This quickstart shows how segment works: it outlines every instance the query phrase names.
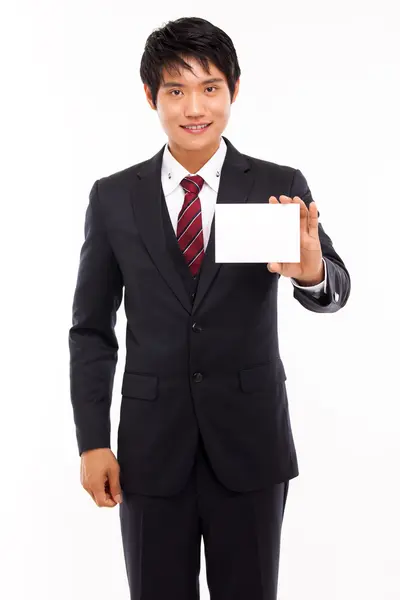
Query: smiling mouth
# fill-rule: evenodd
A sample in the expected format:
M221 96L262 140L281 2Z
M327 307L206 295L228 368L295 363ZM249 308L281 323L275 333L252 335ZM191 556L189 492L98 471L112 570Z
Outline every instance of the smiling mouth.
M183 126L179 126L186 130L195 131L199 131L207 129L212 123L208 123L208 124L195 125Z

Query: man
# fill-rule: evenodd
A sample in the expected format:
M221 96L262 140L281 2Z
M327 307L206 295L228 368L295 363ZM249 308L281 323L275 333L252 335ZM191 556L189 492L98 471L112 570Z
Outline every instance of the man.
M157 112L169 141L152 158L96 181L91 190L73 306L73 325L69 331L71 394L81 465L81 482L98 506L119 506L123 546L131 600L194 600L199 598L200 540L204 539L208 586L213 600L274 600L277 592L280 534L289 481L299 474L290 421L283 363L280 357L277 332L277 293L279 276L291 277L295 297L308 311L332 313L345 306L350 292L350 275L318 220L319 213L303 174L298 170L242 154L222 135L239 89L240 68L232 41L226 33L201 18L183 18L154 31L147 40L140 71L148 104ZM215 259L214 212L216 203L297 202L300 206L301 261L293 264L216 264ZM117 459L110 448L110 407L118 348L114 329L125 286L126 333L126 362L123 376Z

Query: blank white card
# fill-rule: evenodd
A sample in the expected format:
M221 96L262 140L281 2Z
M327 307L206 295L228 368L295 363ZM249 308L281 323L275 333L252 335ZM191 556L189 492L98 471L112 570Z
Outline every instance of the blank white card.
M221 204L217 203L215 207L215 263L235 263L300 262L300 204L281 204L257 203Z

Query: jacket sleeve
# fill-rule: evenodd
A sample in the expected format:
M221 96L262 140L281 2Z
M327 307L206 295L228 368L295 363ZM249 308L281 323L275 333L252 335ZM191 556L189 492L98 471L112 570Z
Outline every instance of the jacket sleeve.
M318 225L319 237L321 245L322 253L325 263L327 281L326 284L326 292L321 294L318 298L297 287L293 287L293 295L296 300L308 310L315 312L320 312L331 313L339 310L345 306L349 297L351 288L351 282L349 273L342 259L334 249L331 239L324 230L322 225L319 220ZM313 200L312 195L307 182L304 176L300 170L295 170L290 193L290 197L299 196L305 203L308 207ZM318 217L321 215L318 210Z
M72 326L69 330L70 374L70 390L79 454L86 450L104 447L110 448L110 411L113 384L118 354L118 344L114 329L116 322L116 314L122 300L123 278L117 262L110 245L107 232L105 228L99 200L98 180L96 180L90 192L84 227L84 240L80 253L79 266L72 310Z

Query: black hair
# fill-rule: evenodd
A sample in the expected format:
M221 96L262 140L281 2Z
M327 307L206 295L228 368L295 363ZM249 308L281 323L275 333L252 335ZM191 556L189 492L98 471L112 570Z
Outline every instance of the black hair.
M230 37L221 29L204 19L196 17L185 17L176 20L167 22L164 26L153 31L146 40L145 47L140 66L140 76L143 83L148 85L151 91L152 99L155 106L158 92L162 79L162 71L164 67L170 74L172 70L179 71L181 67L194 71L184 58L192 57L198 60L206 72L210 74L209 65L210 60L226 76L232 101L235 85L241 73L235 48Z

